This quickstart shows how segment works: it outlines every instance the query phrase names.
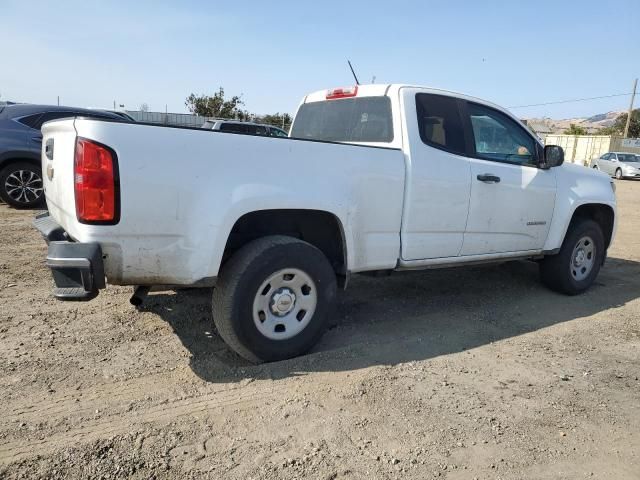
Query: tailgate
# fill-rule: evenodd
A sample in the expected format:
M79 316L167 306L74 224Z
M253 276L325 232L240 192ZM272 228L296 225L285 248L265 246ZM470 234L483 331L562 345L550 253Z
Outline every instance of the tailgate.
M42 128L43 139L42 144L42 166L45 195L48 209L51 215L65 230L69 231L69 228L76 220L74 189L74 159L76 135L74 124L75 119L64 119L45 123Z

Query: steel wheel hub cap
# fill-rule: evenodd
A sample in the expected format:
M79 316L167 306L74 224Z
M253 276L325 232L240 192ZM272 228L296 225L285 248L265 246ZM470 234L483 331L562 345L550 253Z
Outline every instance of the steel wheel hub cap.
M287 314L294 308L295 304L296 297L292 290L288 288L279 288L273 295L270 302L270 306L272 313L278 316L283 316Z
M585 236L580 239L575 246L571 257L570 272L574 279L578 281L584 280L591 272L595 263L596 250L595 245L591 237Z
M17 170L8 175L5 181L4 189L10 198L17 202L26 204L36 201L41 197L43 190L42 178L34 172L27 170Z
M269 276L259 287L254 298L252 309L254 324L260 333L271 340L285 340L293 337L301 332L309 323L314 315L318 299L317 289L315 283L307 273L301 270L292 268L280 270Z

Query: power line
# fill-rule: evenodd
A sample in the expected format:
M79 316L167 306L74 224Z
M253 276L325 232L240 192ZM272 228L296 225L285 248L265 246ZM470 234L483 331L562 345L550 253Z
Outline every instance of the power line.
M534 104L506 107L511 109L518 108L532 107L539 106L543 106L555 104L559 104L577 102L608 98L623 96L628 96L632 93L621 93L619 94L615 94L603 96L592 97L586 98L572 99L557 101Z

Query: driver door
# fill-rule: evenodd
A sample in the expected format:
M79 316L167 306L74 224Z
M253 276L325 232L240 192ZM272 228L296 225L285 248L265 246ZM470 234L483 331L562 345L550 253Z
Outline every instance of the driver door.
M539 250L543 248L548 233L555 204L556 188L556 169L544 170L538 167L538 156L542 154L542 148L527 130L505 113L487 106L466 101L465 117L466 127L472 134L471 183L470 206L461 255L478 255Z
M612 154L610 153L605 153L607 154L602 155L598 161L598 166L600 170L604 172L604 173L611 174L611 158Z
M608 173L613 176L618 168L619 168L619 160L616 153L610 153L609 162L608 160L609 168Z

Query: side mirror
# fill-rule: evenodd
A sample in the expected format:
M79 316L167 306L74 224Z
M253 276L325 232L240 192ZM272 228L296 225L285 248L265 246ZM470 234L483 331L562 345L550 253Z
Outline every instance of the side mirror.
M559 166L564 162L564 151L561 146L551 145L545 145L543 153L543 157L540 167L547 169Z

